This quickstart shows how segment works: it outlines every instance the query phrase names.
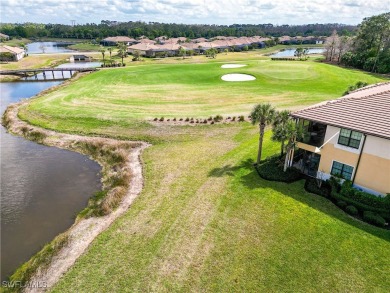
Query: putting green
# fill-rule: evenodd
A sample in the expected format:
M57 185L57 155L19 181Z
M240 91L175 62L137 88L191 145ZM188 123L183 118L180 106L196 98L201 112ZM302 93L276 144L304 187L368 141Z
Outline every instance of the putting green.
M213 62L198 64L152 64L105 70L90 74L58 90L33 100L20 114L26 120L45 127L67 129L91 127L95 128L97 124L117 127L126 125L132 120L144 120L159 117L198 117L203 118L213 115L247 115L254 105L260 102L270 102L279 108L295 109L326 100L340 97L347 87L359 81L374 83L381 81L381 79L357 70L351 70L312 61L300 62L279 62L268 60L246 60L248 66L237 69L221 69L221 63ZM252 75L257 79L250 82L226 82L220 79L224 74L239 73Z

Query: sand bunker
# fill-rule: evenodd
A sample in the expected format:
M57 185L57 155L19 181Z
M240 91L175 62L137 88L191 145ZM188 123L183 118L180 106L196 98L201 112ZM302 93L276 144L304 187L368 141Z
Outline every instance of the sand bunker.
M251 81L257 79L254 76L246 74L226 74L221 77L222 80L227 81Z
M243 67L248 65L240 64L225 64L220 67L222 68L238 68Z

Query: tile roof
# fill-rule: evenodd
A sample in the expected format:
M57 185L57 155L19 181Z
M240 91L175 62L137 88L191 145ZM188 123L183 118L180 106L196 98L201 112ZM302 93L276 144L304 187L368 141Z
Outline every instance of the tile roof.
M16 47L9 46L5 45L1 46L0 47L0 52L3 53L7 52L10 53L17 54L25 52L24 49L23 49Z
M147 43L140 43L130 46L126 47L129 49L144 51L153 50L158 50L161 48L158 46L153 44Z
M136 40L132 38L130 38L126 36L116 36L114 37L108 37L104 39L103 40L103 41L112 42L136 42Z
M365 87L357 90L341 98L334 100L321 103L292 113L293 117L306 119L329 125L355 130L367 134L388 139L390 139L390 82L386 82Z

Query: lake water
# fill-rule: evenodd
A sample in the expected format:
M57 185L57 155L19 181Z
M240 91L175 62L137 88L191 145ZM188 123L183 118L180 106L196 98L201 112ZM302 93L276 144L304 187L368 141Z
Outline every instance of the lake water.
M54 53L74 52L76 51L67 48L68 44L69 46L71 44L67 43L47 42L35 42L27 44L28 51L26 53L30 54L51 53Z
M23 79L26 80L34 80L38 79L40 80L45 79L44 74L46 78L46 80L61 79L67 79L72 77L70 71L66 71L62 72L58 71L45 71L45 74L39 73L35 76L31 76ZM75 62L73 63L65 63L58 66L55 68L79 68L96 67L100 67L102 63L100 62ZM72 71L72 75L76 74Z
M44 245L73 224L75 217L87 204L89 198L97 191L101 189L100 176L100 166L95 162L80 154L52 147L43 146L7 133L1 125L0 129L1 141L1 182L0 186L1 196L1 281L5 280L16 268L26 261ZM10 83L0 83L1 97L1 113L3 113L7 105L32 96L47 88L59 84L59 82L14 82Z
M280 51L270 56L273 57L294 57L294 53L296 49L297 48L293 48L291 49L287 49L283 51ZM325 51L324 50L323 48L309 48L309 54L321 54Z

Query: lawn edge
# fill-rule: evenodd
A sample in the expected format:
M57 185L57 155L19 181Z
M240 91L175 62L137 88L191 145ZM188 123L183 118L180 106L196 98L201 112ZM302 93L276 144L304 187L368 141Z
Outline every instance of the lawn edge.
M22 120L18 116L19 108L28 104L29 100L9 105L2 118L2 124L10 133L38 143L67 150L78 152L84 155L91 155L86 148L74 147L81 143L87 145L97 142L111 147L117 152L126 152L125 167L119 172L131 174L127 177L129 181L120 199L120 203L103 216L97 217L82 218L78 217L70 228L56 237L28 261L17 269L11 279L24 283L41 284L41 288L27 287L22 292L44 292L51 289L74 264L79 257L86 252L89 246L97 236L107 229L118 217L125 213L141 192L144 186L143 165L141 157L142 151L152 145L142 141L128 141L109 138L85 136L57 132L32 125ZM103 178L112 171L108 160L101 160L90 157L101 165ZM22 271L23 280L16 280L19 271ZM117 187L113 187L107 191L115 195ZM21 291L23 288L9 288L9 291ZM66 237L66 241L61 241L61 245L55 244L61 239ZM50 91L59 88L54 86ZM44 258L39 257L44 254Z

